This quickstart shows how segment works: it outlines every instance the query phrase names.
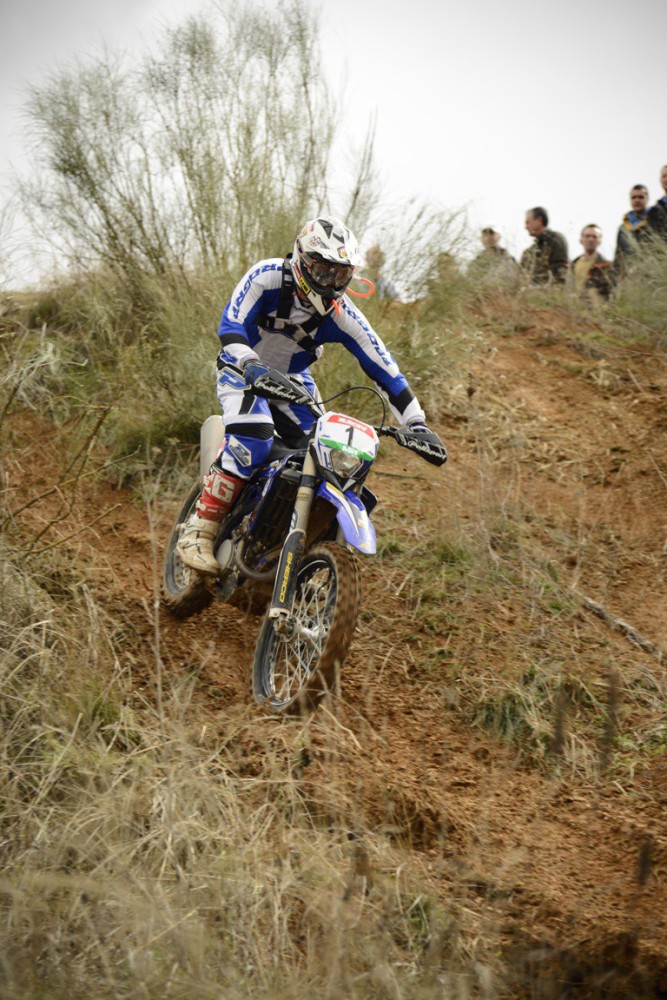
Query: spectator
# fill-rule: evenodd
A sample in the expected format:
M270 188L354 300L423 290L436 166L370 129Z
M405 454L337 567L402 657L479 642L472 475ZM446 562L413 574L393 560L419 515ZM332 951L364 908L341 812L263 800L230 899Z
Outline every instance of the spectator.
M368 249L365 256L365 270L368 278L372 280L377 294L380 299L392 301L398 299L398 292L392 283L385 278L383 271L386 258L384 252L380 246L376 244Z
M507 250L499 245L502 237L496 226L489 225L481 230L481 238L484 250L479 253L470 264L469 275L474 278L483 280L490 277L501 280L508 279L516 276L519 270L517 263Z
M614 260L614 269L618 277L626 276L632 270L632 258L636 256L641 247L650 241L652 231L648 225L648 211L649 193L645 185L635 184L630 191L631 210L624 215L623 220L617 234L616 248Z
M443 251L436 255L430 266L425 285L426 295L438 301L442 298L443 292L448 295L450 291L457 283L460 277L459 266L455 256L451 252Z
M429 267L424 276L419 295L423 297L426 314L443 316L450 315L459 308L464 285L461 280L461 271L455 255L447 251L441 251L429 260Z
M548 228L548 214L543 207L536 207L526 211L525 228L534 239L533 243L521 256L521 267L532 285L542 285L553 283L561 285L566 283L568 271L568 249L566 239L562 234Z
M576 295L596 305L609 299L614 285L613 278L613 270L610 263L598 250L602 240L602 231L596 224L590 224L581 229L580 242L585 252L573 260L571 267L572 284Z
M661 169L660 181L665 193L664 196L657 200L656 204L649 209L647 218L649 227L667 241L667 164Z

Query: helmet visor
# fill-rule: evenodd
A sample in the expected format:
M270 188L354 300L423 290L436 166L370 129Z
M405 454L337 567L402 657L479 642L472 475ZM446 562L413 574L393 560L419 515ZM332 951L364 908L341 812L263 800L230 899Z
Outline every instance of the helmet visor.
M327 261L316 258L308 254L304 254L302 260L314 284L324 289L332 289L336 291L341 291L348 285L354 274L355 269L351 264L347 264Z

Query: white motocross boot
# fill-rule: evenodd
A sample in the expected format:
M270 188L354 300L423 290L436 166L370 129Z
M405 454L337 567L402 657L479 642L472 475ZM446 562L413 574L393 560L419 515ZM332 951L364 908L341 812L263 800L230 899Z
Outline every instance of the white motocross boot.
M204 488L194 511L182 526L176 550L183 564L201 573L217 575L221 568L215 558L213 548L220 524L231 508L243 485L243 481L220 470L217 466L213 465L204 479Z

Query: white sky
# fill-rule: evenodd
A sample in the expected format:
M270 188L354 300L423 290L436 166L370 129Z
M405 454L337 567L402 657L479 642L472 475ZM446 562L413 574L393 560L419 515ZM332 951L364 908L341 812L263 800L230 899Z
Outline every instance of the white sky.
M667 87L667 0L410 0L356 0L351 5L327 0L321 6L323 59L334 91L345 84L344 129L360 139L372 113L377 113L377 157L389 200L419 196L448 209L465 208L473 227L495 222L502 230L505 244L516 256L531 242L523 228L524 210L539 203L548 209L552 226L567 235L572 258L579 252L578 235L582 225L595 221L603 227L603 253L612 257L616 229L628 205L628 189L637 182L648 185L652 202L663 193L657 177L667 159L667 117L663 109ZM24 84L41 80L58 65L99 50L101 44L132 50L154 43L163 25L204 9L203 0L0 0L0 206L8 195L11 169L23 172L30 166L20 114Z

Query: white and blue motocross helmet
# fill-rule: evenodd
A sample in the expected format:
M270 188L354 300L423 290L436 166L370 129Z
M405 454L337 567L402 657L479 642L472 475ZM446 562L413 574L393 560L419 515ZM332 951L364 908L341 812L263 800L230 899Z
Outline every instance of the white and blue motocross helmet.
M361 256L357 240L346 224L336 217L319 217L306 223L296 238L292 258L292 268L297 287L301 293L314 307L320 315L327 315L338 303L361 264Z

